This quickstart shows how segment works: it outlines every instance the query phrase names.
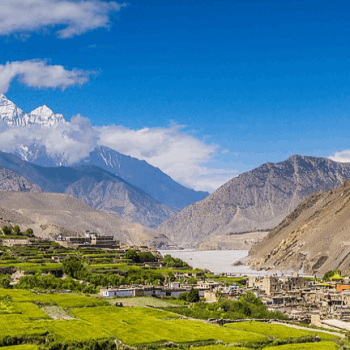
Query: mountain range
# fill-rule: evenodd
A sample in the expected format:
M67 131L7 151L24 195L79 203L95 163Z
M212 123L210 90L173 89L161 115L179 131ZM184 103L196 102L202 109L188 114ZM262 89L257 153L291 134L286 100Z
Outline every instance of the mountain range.
M85 198L86 202L98 208L118 213L123 212L124 217L153 227L157 225L163 220L186 206L207 196L208 192L197 191L187 188L178 183L159 169L143 161L120 153L108 147L102 145L97 147L85 158L75 164L75 168L83 166L93 166L98 167L117 176L119 183L123 183L118 190L114 184L112 188L94 188L99 199L95 198L90 190L88 195L80 190L70 188L69 190ZM56 114L45 105L37 108L29 113L26 113L3 95L0 95L0 119L12 126L28 128L38 125L44 128L50 128L57 124L66 122L62 114ZM38 140L28 144L21 144L19 139L19 144L14 148L12 153L23 160L44 167L55 167L64 166L68 167L68 163L64 153L50 154L44 145ZM120 200L118 204L110 202L113 194L117 198L127 198L125 205L125 210L121 210L122 204ZM129 196L125 194L125 187L133 191ZM110 190L110 196L104 197L105 192ZM43 191L48 191L54 187L50 186ZM142 203L149 205L148 211ZM28 179L32 181L31 175L27 174ZM149 195L141 200L145 194ZM59 187L59 181L55 187ZM120 182L122 178L125 182Z
M198 247L202 242L222 240L229 235L260 230L268 231L280 223L303 200L316 192L341 186L350 176L350 163L338 163L325 158L309 157L295 155L280 163L266 163L229 181L208 197L185 208L176 215L165 220L158 228L159 232L169 237L171 243L180 242L184 246Z
M95 166L90 165L71 167L59 166L61 167L42 167L22 160L10 153L0 152L0 166L10 170L24 178L43 192L52 193L61 193L72 194L77 198L82 200L87 204L96 209L114 214L119 217L133 222L137 222L150 227L158 226L164 219L176 213L176 209L160 203L155 199L143 191L115 175Z

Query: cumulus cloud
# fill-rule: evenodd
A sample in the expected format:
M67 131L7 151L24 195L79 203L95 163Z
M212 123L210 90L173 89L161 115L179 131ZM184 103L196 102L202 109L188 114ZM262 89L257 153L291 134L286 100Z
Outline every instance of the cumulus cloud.
M89 78L89 75L93 73L75 69L71 70L66 70L63 66L57 65L49 65L44 61L24 61L8 62L4 65L0 65L0 93L5 93L8 89L13 79L18 78L21 83L28 86L38 88L59 88L64 89L70 86L77 85L81 85L87 82Z
M138 130L133 130L118 126L105 126L97 129L100 135L100 144L107 146L120 152L146 161L150 164L159 168L170 176L175 180L186 186L200 190L213 191L238 173L234 170L211 169L205 167L205 163L213 159L218 149L218 145L208 144L190 135L186 134L181 126L174 126L166 128L145 128Z
M66 164L71 165L80 161L84 158L99 145L107 146L120 152L146 161L150 164L157 167L180 183L191 188L212 192L237 174L236 170L206 168L206 163L214 158L218 150L218 145L208 144L186 133L183 127L173 126L166 128L145 128L138 130L134 130L120 126L105 126L99 127L90 125L89 120L77 114L68 122L64 121L56 124L50 128L37 125L32 126L29 133L28 128L9 125L0 119L0 151L12 152L20 145L30 146L34 144L44 146L49 154L59 160L64 159Z
M342 150L344 151L335 152L335 154L334 155L327 157L330 159L339 162L350 162L350 150Z
M120 11L127 4L111 1L89 0L5 0L0 0L0 35L6 35L16 33L37 31L47 27L59 27L56 34L61 38L69 38L97 28L108 27L111 13Z
M30 126L30 133L27 128L9 125L0 119L0 148L2 151L11 152L20 145L30 146L34 144L44 146L50 156L61 155L57 158L64 158L66 164L73 164L88 156L91 151L98 145L99 136L90 124L89 120L79 115L75 115L70 122L60 122L49 128L38 125Z

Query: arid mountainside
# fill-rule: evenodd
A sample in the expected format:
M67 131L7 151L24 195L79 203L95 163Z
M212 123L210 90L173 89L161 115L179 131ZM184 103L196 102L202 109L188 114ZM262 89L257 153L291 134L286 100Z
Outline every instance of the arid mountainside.
M23 177L18 175L15 173L5 168L0 167L0 191L7 191L30 192L41 192L41 190L39 186L35 185L32 184Z
M181 244L185 246L197 246L202 243L213 240L213 236L218 236L249 231L253 231L273 228L283 220L304 199L317 192L338 187L345 181L350 178L350 163L338 163L325 158L309 157L295 155L280 163L266 163L231 180L205 199L187 207L176 215L166 220L158 227L158 231L168 236L172 244Z
M0 165L16 173L41 188L43 192L52 193L61 193L72 194L77 198L82 200L87 204L99 210L115 214L117 216L133 222L137 222L150 227L158 226L162 221L177 212L177 210L159 202L148 194L115 175L103 169L91 165L71 167L43 167L29 163L9 153L0 152Z
M10 192L6 192L0 191L0 219L5 222L8 220L15 224L19 225L23 230L29 227L33 229L36 236L55 238L60 232L66 235L81 235L87 230L106 235L112 235L118 239L123 243L152 246L163 245L167 239L155 231L145 227L137 223L131 223L125 220L118 218L114 215L97 211L71 195L46 193Z
M338 269L349 272L350 262L350 179L339 188L318 193L305 200L258 244L250 250L247 264L256 269L293 270L304 270L304 273L313 274L317 273L322 274L330 270Z

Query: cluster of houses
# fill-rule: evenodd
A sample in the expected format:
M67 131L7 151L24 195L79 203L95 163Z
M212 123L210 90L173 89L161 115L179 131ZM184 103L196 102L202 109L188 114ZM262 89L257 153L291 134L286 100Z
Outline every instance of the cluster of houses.
M81 247L88 248L111 248L111 249L120 247L120 242L115 240L114 236L100 235L94 232L87 230L84 236L82 237L73 236L69 236L65 237L65 236L61 234L56 237L55 241L65 247L72 248L83 248Z
M317 326L321 325L326 326L329 321L334 319L346 321L350 321L350 279L346 277L326 282L321 282L315 279L306 279L295 274L291 277L281 276L250 277L248 280L248 289L256 293L267 306L272 310L279 310L288 314L290 318L295 320L313 324Z
M206 298L206 293L210 292L219 287L218 283L211 281L205 282L200 282L195 285L189 285L183 284L179 282L171 282L163 286L153 287L155 286L132 285L134 286L122 286L118 288L101 288L100 292L100 296L108 298L115 297L128 297L147 296L151 296L165 298L178 298L182 293L189 292L193 288L198 290L200 297Z

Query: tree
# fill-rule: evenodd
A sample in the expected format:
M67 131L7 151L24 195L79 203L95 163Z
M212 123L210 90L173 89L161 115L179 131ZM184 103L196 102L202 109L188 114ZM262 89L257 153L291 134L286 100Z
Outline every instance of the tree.
M199 293L198 289L194 289L192 288L188 294L187 299L188 302L198 302L200 299Z
M67 257L63 260L62 265L63 272L67 275L71 277L76 278L80 277L83 272L85 272L85 269L83 261L80 257L76 256L70 256L68 257Z
M4 226L2 229L3 233L6 235L11 235L11 230L8 226Z
M124 256L125 259L129 259L133 260L133 262L137 263L141 261L141 260L138 254L135 249L131 249L127 251Z
M25 235L29 237L33 237L34 236L33 231L33 229L29 228L27 228L24 233L24 235Z
M194 277L189 277L187 281L187 284L192 285L197 284L198 280Z
M4 288L6 289L10 288L10 276L8 275L0 275L0 288Z
M20 227L17 225L16 225L12 227L12 230L15 235L20 235L21 231L20 233Z

